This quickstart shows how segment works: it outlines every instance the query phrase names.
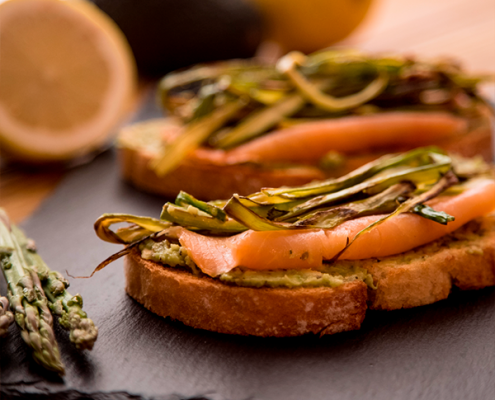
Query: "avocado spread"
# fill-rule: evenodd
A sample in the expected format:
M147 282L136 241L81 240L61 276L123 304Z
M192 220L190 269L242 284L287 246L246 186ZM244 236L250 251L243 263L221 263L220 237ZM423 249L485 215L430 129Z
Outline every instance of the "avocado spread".
M375 289L371 275L365 269L353 266L349 267L324 266L321 270L284 270L256 271L237 268L219 276L219 279L224 282L233 283L240 286L257 287L270 287L274 288L279 287L291 288L304 287L337 287L344 283L356 280L364 281L369 286Z
M374 288L373 279L366 269L351 265L342 266L330 265L323 265L320 270L279 270L257 271L244 269L240 267L221 275L217 278L222 282L240 286L251 287L293 288L304 287L336 287L344 283L356 280L364 281L369 287ZM139 246L142 258L164 264L171 267L184 267L190 269L193 274L200 275L200 271L190 257L187 250L178 244L171 243L167 240L158 242L148 239Z
M120 148L127 148L150 153L155 155L159 153L163 146L163 140L161 134L162 130L169 124L163 119L154 119L129 126L122 131L117 140L117 146Z
M198 271L197 267L190 257L187 250L178 244L171 243L167 240L156 242L150 239L140 244L139 248L141 252L141 257L144 259L153 261L167 265L171 267L189 267L195 275Z

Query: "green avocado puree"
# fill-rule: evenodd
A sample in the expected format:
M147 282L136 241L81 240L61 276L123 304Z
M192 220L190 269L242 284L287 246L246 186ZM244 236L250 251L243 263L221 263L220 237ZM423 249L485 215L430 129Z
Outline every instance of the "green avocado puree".
M167 265L171 267L186 267L190 269L195 273L198 271L197 267L190 257L187 250L178 244L171 243L167 240L156 242L150 239L140 244L139 248L141 252L141 257L144 259L153 261Z
M355 266L346 266L322 265L321 270L277 270L257 271L245 269L241 267L220 275L217 279L225 283L248 287L294 288L307 287L336 287L348 282L356 280L364 281L369 287L374 288L373 279L366 269ZM184 267L190 269L193 274L200 275L201 273L189 255L188 250L178 244L171 243L167 240L158 242L148 239L139 246L142 258L164 264L171 267Z

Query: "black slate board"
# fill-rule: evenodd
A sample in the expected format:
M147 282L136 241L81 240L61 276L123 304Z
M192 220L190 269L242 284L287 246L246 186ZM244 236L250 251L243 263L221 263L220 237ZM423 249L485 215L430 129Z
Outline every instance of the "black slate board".
M8 337L0 341L0 399L148 399L175 400L187 398L228 399L279 399L290 400L313 399L492 399L495 391L495 290L491 288L475 292L456 292L448 300L420 308L390 312L369 312L361 330L322 338L314 336L286 339L267 339L229 336L194 329L155 316L125 294L122 262L118 261L91 279L71 280L71 292L83 294L85 309L99 326L99 338L92 352L79 352L72 347L65 332L57 327L56 331L67 370L66 376L61 379L45 371L34 362L13 325ZM77 275L88 275L99 262L119 248L96 238L91 224L103 212L123 212L147 215L158 215L163 202L160 198L140 193L119 180L114 152L108 152L96 158L92 163L73 170L50 199L23 226L28 235L36 240L40 252L51 268ZM156 112L150 105L138 118L151 116ZM5 293L4 281L0 289Z

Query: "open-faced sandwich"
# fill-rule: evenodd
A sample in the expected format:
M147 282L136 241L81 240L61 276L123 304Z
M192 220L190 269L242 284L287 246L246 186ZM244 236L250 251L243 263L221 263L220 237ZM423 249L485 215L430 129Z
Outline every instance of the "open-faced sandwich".
M122 214L105 214L96 221L95 230L102 240L127 245L124 249L102 263L96 270L125 255L126 289L129 295L157 314L179 320L192 327L233 334L265 336L293 336L308 333L330 334L359 328L367 308L389 310L419 306L445 299L454 285L462 289L477 289L495 284L495 216L489 214L495 209L495 183L489 166L479 159L451 158L436 148L421 148L402 154L386 155L342 177L297 187L264 190L247 196L234 195L227 201L203 202L181 191L175 202L164 204L160 219ZM127 221L129 226L112 232L111 225Z
M487 160L491 160L492 151L488 107L478 93L478 85L486 78L467 75L455 63L444 61L430 62L404 57L377 57L349 51L326 50L309 56L290 52L273 67L245 61L234 61L196 67L167 75L159 86L161 102L170 117L145 122L125 128L119 136L118 145L124 177L139 188L167 196L176 196L181 189L203 200L228 198L234 193L248 195L264 187L295 186L330 177L341 176L366 163L390 152L406 151L421 146L436 145L447 151L465 156L480 154Z

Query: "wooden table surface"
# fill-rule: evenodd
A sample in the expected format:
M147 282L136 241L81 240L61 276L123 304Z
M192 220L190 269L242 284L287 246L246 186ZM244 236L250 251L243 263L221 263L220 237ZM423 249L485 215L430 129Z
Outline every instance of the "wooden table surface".
M371 51L410 53L428 57L445 56L459 58L469 71L495 73L495 0L377 0L364 24L349 38L341 44ZM67 170L44 170L10 165L4 163L0 164L0 206L5 208L14 222L19 222L32 214L44 199L50 195L67 172ZM489 85L484 89L491 98L495 98L495 86Z

